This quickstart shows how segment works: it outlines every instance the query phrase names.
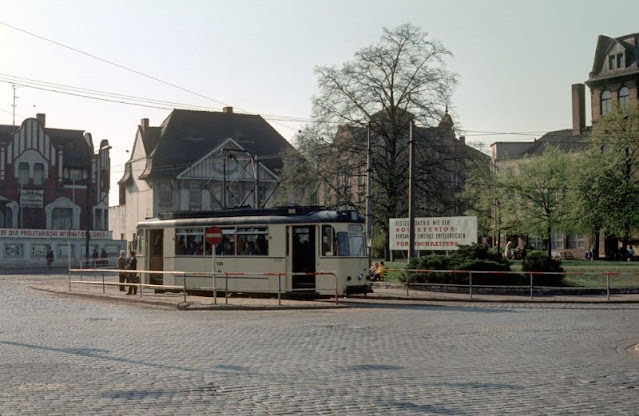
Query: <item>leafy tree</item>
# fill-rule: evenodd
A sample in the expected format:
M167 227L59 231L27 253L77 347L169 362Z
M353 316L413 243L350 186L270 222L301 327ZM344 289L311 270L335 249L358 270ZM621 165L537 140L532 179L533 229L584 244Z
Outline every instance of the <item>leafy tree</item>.
M327 177L325 183L332 184L339 175L348 176L361 170L362 160L366 147L366 131L371 128L371 147L374 161L372 175L373 181L375 222L382 227L387 247L388 241L388 218L404 216L407 210L408 146L408 131L410 123L414 121L422 126L432 126L443 118L447 111L447 102L457 77L446 69L444 60L452 55L441 43L431 38L419 28L408 23L393 29L385 29L379 43L359 50L351 61L344 63L341 68L330 66L319 66L315 68L320 93L313 100L313 117L317 124L313 129L314 139L319 144L332 143L335 127L342 123L359 130L352 131L349 137L343 137L336 150L338 154L314 153L309 157L322 160L322 175ZM434 184L437 178L427 171L428 163L419 163L425 169L419 174L424 189L429 180ZM433 149L424 148L423 152L433 154ZM343 193L346 201L350 195L346 189Z
M593 147L591 151L597 155L602 170L598 179L602 184L605 197L597 207L602 213L606 212L606 230L610 233L622 236L624 253L629 243L631 231L639 225L639 212L637 208L639 204L639 106L618 107L614 111L602 117L593 128Z
M598 260L600 231L605 229L609 215L608 208L610 204L611 193L609 191L612 185L610 180L611 176L609 172L611 167L602 162L601 145L593 145L580 155L575 155L575 163L571 164L570 185L571 183L569 222L573 231L584 233L592 236L594 243L592 249L594 258Z
M548 242L547 247L547 256L551 257L552 243L552 232L565 226L569 211L568 185L570 156L557 148L550 146L541 157L527 158L518 164L519 173L510 180L510 186L515 192L514 198L512 198L513 208L512 214L518 217L520 233L544 236Z
M478 231L481 236L490 236L497 244L497 250L499 251L500 238L502 229L501 208L504 204L506 196L502 179L498 176L494 170L482 163L473 163L464 186L461 197L467 207L466 214L478 216Z

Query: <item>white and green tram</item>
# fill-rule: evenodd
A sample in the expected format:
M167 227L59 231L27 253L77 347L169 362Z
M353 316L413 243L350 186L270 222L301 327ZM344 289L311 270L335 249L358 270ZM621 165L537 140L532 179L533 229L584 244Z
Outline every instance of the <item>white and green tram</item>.
M137 227L136 239L138 270L158 272L174 271L186 273L186 279L178 274L141 272L144 283L178 286L186 285L187 290L196 291L200 289L252 293L266 293L299 294L308 296L345 295L370 292L370 286L368 274L369 260L366 250L366 237L363 217L353 210L332 210L319 207L284 207L265 209L236 209L206 212L177 212L161 214L156 218L140 222ZM215 240L206 231L215 230ZM211 275L215 266L215 282Z

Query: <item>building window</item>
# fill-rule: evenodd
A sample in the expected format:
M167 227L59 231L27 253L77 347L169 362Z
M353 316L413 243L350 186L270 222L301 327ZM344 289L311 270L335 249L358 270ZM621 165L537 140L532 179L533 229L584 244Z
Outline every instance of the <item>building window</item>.
M622 87L619 91L619 106L623 108L627 108L628 107L630 102L630 98L629 89L626 87Z
M36 163L34 166L34 184L37 185L43 185L44 183L44 165L41 163Z
M29 180L29 164L25 162L20 162L18 166L18 183L22 185L28 184Z
M601 115L605 115L611 112L612 110L611 94L610 91L606 90L601 94Z
M188 188L189 202L189 210L200 210L202 206L202 194L199 183L195 182L189 184Z
M614 55L610 55L608 61L608 69L611 70L615 69L615 57Z
M172 206L172 200L171 189L170 185L166 184L160 184L158 185L159 195L159 205L164 207L168 206Z
M52 220L51 224L53 229L66 229L64 230L72 229L72 208L54 208L52 211Z
M621 53L616 55L616 66L619 70L619 68L624 68L625 66L625 64L623 62L623 53Z
M6 206L7 205L0 205L0 228L12 228L12 212L11 208Z

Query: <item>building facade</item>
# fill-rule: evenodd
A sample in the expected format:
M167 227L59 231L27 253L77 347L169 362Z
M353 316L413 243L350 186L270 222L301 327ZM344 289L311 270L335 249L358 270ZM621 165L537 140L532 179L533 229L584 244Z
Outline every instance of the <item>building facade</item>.
M157 216L160 212L216 210L241 206L268 207L273 205L274 195L277 191L285 153L295 149L260 116L235 113L231 107L227 107L221 112L173 110L159 127L149 126L149 119L142 119L137 131L130 158L125 165L125 172L119 183L119 205L109 209L110 224L114 236L130 243L135 239L136 226L139 221Z
M109 257L116 256L121 244L110 239L107 221L110 165L108 141L102 140L96 153L91 134L82 130L47 128L45 114L37 114L36 118L27 118L20 126L0 124L0 268L17 268L48 265L47 255L53 255L52 265L79 265L81 259L89 257L94 253Z
M590 88L591 118L593 125L603 116L617 108L631 105L636 106L639 98L639 34L636 33L616 38L600 35L597 42L592 69L586 82L571 85L572 109L572 128L549 132L531 142L496 142L491 145L492 166L497 174L516 175L521 162L528 158L542 155L548 146L554 146L566 152L579 152L586 147L592 128L586 125L586 114L585 85ZM593 237L563 232L557 232L550 243L555 254L559 257L584 258L585 253L595 246ZM528 245L539 249L546 248L547 242L533 236L510 236L514 247ZM598 255L603 257L610 248L600 243Z
M463 215L466 209L459 196L465 184L471 161L475 164L489 166L489 156L466 144L464 136L456 137L453 120L447 112L436 127L413 127L412 134L415 145L415 181L417 185L417 209L422 215L435 216L454 216ZM372 173L384 171L384 165L388 163L388 149L383 137L376 135L375 129L342 125L338 128L330 150L329 165L321 169L328 174L320 180L319 193L319 204L341 208L355 208L361 212L365 212L367 172L367 137L370 133ZM397 163L403 170L405 178L400 182L406 186L396 192L408 194L408 160L409 124L413 117L406 113L406 128L397 144ZM408 202L406 197L405 206L406 211Z

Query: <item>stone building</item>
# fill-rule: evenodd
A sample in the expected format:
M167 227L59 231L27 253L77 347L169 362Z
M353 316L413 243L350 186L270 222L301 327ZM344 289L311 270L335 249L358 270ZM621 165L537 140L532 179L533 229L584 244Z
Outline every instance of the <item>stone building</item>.
M639 33L613 38L600 34L596 47L592 69L586 82L571 85L572 109L572 128L548 132L536 140L524 142L496 142L491 145L492 163L496 172L515 174L519 163L527 157L540 156L550 144L568 152L578 152L587 145L587 139L591 132L591 127L586 125L585 84L590 88L591 118L593 124L597 123L600 117L611 112L614 108L637 104L639 95ZM593 239L588 236L569 233L558 233L553 236L552 247L557 256L583 258L585 252L593 246ZM544 244L541 239L530 236L525 239L520 237L516 243L519 247L527 244L541 249ZM606 249L602 243L598 254L604 257Z
M45 114L37 114L35 118L28 118L19 125L0 125L0 268L39 266L46 265L49 249L53 254L53 265L79 264L80 258L89 257L94 252L111 257L116 256L121 244L111 240L107 222L110 165L108 140L102 140L96 153L91 134L82 130L59 129L47 127Z

